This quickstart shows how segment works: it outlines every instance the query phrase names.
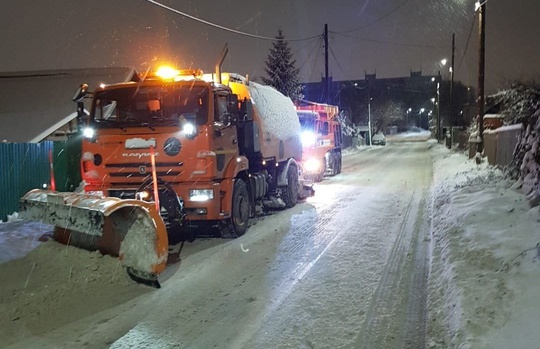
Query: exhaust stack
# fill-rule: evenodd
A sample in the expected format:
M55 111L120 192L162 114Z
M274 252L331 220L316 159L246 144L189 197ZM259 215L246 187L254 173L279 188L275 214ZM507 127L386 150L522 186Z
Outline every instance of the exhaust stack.
M220 84L222 83L221 72L221 67L224 60L228 52L228 44L226 43L220 55L215 67L215 74L217 79L214 81Z

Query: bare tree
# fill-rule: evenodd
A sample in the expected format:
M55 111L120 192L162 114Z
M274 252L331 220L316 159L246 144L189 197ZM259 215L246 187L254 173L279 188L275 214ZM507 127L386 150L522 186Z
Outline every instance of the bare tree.
M403 120L403 111L400 105L392 101L387 101L382 104L378 106L376 105L372 106L372 123L375 133L380 132L386 133L388 126L394 125L399 122Z

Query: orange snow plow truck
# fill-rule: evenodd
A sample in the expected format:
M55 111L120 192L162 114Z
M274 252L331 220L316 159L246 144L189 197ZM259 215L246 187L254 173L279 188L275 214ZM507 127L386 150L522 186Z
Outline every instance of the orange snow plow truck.
M246 232L250 218L266 211L294 207L297 201L313 194L312 188L303 184L300 164L302 152L299 121L292 101L272 88L252 82L237 74L223 73L216 67L216 74L204 74L199 70L160 69L155 74L143 76L135 74L133 81L102 86L90 93L83 84L74 98L80 119L85 120L82 145L81 167L85 193L69 193L34 189L21 198L20 210L23 218L48 222L55 226L54 238L59 242L120 257L130 276L138 281L159 287L157 277L165 268L170 246L195 239L198 231L215 231L228 238L241 236ZM84 111L83 98L92 98L89 115Z
M341 173L342 159L342 154L341 150L343 141L341 125L338 120L339 108L336 106L305 101L302 101L302 105L296 107L298 116L302 130L301 136L303 147L302 161L306 177L316 182L320 182L325 175L335 175Z

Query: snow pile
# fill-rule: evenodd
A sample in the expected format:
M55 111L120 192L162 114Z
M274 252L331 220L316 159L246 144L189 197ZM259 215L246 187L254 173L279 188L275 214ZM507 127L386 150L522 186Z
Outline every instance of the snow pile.
M523 181L523 185L522 188L532 206L536 206L540 204L540 151L539 147L540 141L540 109L531 117L530 122L522 133L515 151L514 154L514 164L516 165L520 163L519 170L520 177Z
M141 210L136 210L133 208L128 221L122 221L116 222L121 231L127 231L120 248L120 253L123 257L123 264L127 267L131 267L136 270L148 273L152 272L153 266L157 265L165 261L168 254L158 255L156 249L156 224L149 215Z
M530 83L525 83L519 82L514 84L509 88L501 91L491 98L500 106L501 112L505 119L505 124L524 124L524 129L522 132L515 150L513 160L510 166L510 170L515 179L519 178L523 180L523 189L526 194L531 205L535 206L540 204L540 158L539 154L540 132L540 85L534 82Z
M7 214L7 221L5 222L11 222L18 221L22 220L19 217L19 216L18 212L14 212L10 215L11 214ZM1 224L4 221L0 221Z
M540 255L536 244L540 241L540 216L538 208L530 209L523 195L517 192L501 171L485 164L477 165L462 154L452 154L439 144L432 149L436 161L434 165L432 265L429 284L428 348L485 348L536 347L540 339L540 334L533 329L540 316L535 312L537 296L540 292L540 270L538 262Z
M4 347L23 338L48 332L53 329L122 303L143 293L148 292L148 288L136 284L130 280L118 259L101 254L63 245L53 241L43 243L23 258L0 264L0 277L2 284L0 291L0 347Z
M252 82L249 82L249 88L253 103L260 115L262 124L262 131L267 132L281 140L285 140L299 135L301 128L295 107L290 98L285 96L273 88Z

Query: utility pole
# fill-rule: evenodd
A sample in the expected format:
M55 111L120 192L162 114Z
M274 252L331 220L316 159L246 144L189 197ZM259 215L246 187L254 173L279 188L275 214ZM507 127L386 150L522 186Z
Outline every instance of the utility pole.
M483 135L484 129L484 107L485 103L484 96L485 64L485 31L486 9L486 1L484 0L483 4L480 4L478 8L479 22L479 58L478 85L478 101L477 105L478 109L478 126L480 142L477 147L477 152L482 152L484 144L483 143L484 139Z
M329 50L328 43L328 24L325 24L324 28L324 32L323 37L324 35L325 56L325 102L330 105L330 92L329 73L329 69L328 48Z
M437 104L437 141L441 141L441 128L440 107L440 87L442 79L441 77L440 70L436 79L437 86L436 84Z
M371 118L371 103L370 86L370 82L368 82L368 132L369 144L371 147L372 143L372 137Z
M454 86L454 78L455 50L455 33L453 33L452 36L452 48L451 63L450 72L451 76L450 91L450 114L452 122L451 120L451 126L457 126L457 122L456 117L454 111L453 90Z

